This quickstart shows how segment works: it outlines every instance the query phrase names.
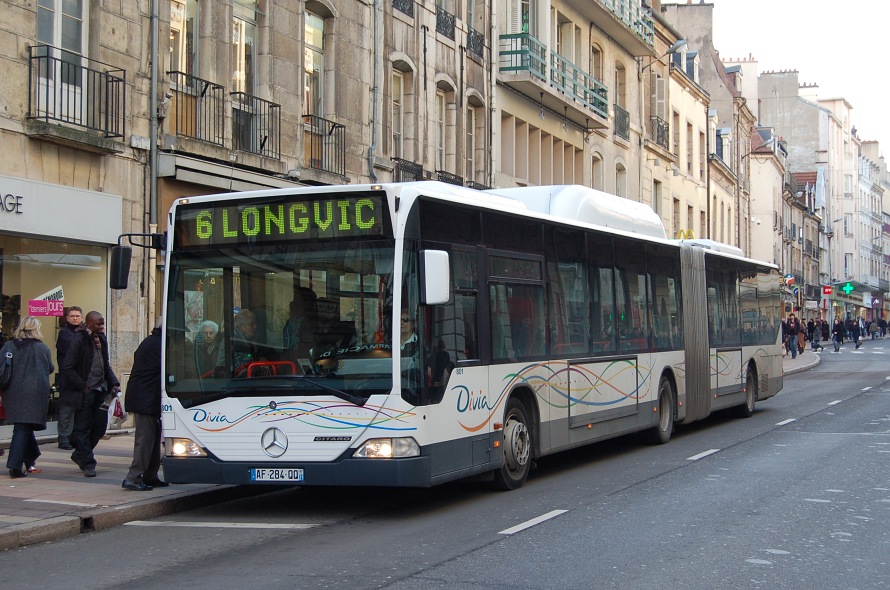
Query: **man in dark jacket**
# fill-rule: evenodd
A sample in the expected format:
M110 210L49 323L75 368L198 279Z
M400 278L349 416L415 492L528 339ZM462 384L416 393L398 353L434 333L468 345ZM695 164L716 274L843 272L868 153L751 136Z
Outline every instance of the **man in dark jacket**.
M66 353L72 340L76 337L76 330L81 324L83 320L83 309L77 306L70 306L67 311L66 322L59 331L56 343L56 349L57 355L56 360L60 370L57 385L61 392L65 389L64 375L60 371ZM58 428L58 447L67 450L74 450L70 442L70 438L73 428L74 408L70 406L59 404L57 430Z
M161 356L162 330L160 324L145 338L134 353L134 362L125 397L126 411L134 415L136 431L135 435L133 459L127 475L121 485L125 489L136 491L148 491L156 487L165 487L169 484L159 479L161 430Z
M75 408L74 423L71 439L74 449L71 458L81 469L86 477L96 477L96 463L93 451L107 429L108 420L106 396L118 394L120 384L109 363L108 343L105 334L105 319L99 311L91 311L86 315L85 323L78 328L63 361L62 372L65 378L65 389L61 392L60 403Z

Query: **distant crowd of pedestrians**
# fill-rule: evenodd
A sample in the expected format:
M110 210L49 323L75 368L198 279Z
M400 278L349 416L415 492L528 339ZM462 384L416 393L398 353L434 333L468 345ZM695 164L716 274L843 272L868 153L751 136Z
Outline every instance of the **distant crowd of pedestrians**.
M885 338L887 330L887 322L883 318L876 321L867 320L860 317L855 318L849 317L844 320L837 316L831 325L828 320L817 318L810 318L805 325L796 317L794 313L790 313L782 325L785 354L789 354L794 358L805 350L807 341L811 343L812 351L817 352L825 349L821 342L831 340L835 352L839 352L845 341L851 341L857 350L861 345L863 340L868 337L872 339Z

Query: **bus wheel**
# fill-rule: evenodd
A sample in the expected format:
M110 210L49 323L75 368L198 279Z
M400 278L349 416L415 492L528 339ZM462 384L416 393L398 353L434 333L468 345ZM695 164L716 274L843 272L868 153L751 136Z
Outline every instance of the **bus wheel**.
M754 412L757 395L757 381L755 373L750 370L747 373L745 385L745 401L743 405L737 407L737 412L738 416L744 418L752 416Z
M672 435L674 427L674 393L670 382L666 377L662 377L659 384L658 395L658 420L656 426L651 429L649 433L649 439L652 444L664 444L668 442Z
M526 480L530 470L532 458L533 441L526 410L523 404L514 397L507 403L503 430L504 438L503 442L504 462L500 469L494 471L494 484L496 488L503 490L512 490L521 487Z

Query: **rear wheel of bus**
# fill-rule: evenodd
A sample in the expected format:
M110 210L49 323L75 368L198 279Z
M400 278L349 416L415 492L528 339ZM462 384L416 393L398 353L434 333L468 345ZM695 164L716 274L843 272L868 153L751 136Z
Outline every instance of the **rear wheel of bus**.
M533 443L532 432L526 407L517 398L511 398L506 407L503 430L504 436L503 444L504 462L500 469L494 472L494 485L497 489L506 490L511 490L519 488L525 483L531 467Z

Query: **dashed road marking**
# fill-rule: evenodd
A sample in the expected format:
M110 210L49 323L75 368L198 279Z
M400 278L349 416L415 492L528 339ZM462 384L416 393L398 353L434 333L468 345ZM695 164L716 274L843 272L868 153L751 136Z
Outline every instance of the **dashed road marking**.
M693 456L686 458L690 461L694 461L705 457L711 455L720 451L720 449L710 449L708 450Z
M795 418L792 418L776 423L776 426L783 426L791 423L797 420Z
M556 517L569 511L567 510L554 510L534 518L510 528L501 531L497 534L506 535L511 535Z
M828 402L828 406L833 406L843 402L841 401L843 400L835 400L829 403Z

